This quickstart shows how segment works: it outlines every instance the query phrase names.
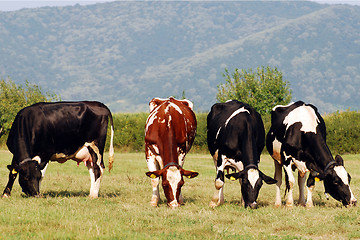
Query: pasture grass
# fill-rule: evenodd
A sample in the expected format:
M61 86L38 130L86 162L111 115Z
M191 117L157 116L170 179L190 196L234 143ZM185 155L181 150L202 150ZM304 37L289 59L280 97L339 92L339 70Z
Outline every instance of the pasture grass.
M144 175L147 170L144 153L116 153L114 167L111 173L105 172L98 199L88 198L90 180L87 168L80 164L78 168L73 160L62 164L54 163L50 164L41 188L42 198L30 198L24 197L16 180L10 199L0 199L0 239L275 239L360 239L360 212L358 207L346 208L333 199L325 200L322 183L317 183L314 196L315 208L309 209L296 205L292 209L273 207L275 191L274 185L263 185L258 200L259 208L255 210L245 209L240 205L240 187L238 182L225 181L225 204L212 210L208 205L214 191L215 170L210 154L189 154L184 165L185 169L199 171L200 175L193 179L185 179L183 190L185 205L178 209L172 210L167 207L163 193L161 188L162 201L158 208L150 207L151 187L149 178ZM359 198L360 188L360 155L344 155L345 166L352 177L352 189L356 197ZM0 151L0 187L2 192L7 182L8 174L6 166L11 160L11 154L6 151ZM268 155L262 155L260 170L273 177L273 162ZM297 200L297 187L294 196ZM107 153L104 158L107 162Z

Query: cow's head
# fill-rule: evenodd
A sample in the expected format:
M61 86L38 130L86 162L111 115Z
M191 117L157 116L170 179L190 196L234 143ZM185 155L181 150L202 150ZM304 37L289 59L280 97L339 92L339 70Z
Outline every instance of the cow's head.
M253 209L257 207L257 202L256 202L261 186L262 188L263 181L264 181L268 184L275 184L277 181L261 172L257 167L248 167L250 168L246 168L242 171L236 173L228 174L225 176L231 180L234 180L239 179L239 180L241 184L241 189L243 200L244 200L245 208L249 206L249 207Z
M18 166L14 167L13 167L9 165L8 168L10 171L14 171L18 172L19 176L19 183L24 193L29 196L38 196L40 191L39 188L42 175L38 161L34 160L27 160L29 161L24 161L19 164Z
M327 168L325 169L324 174L320 174L318 177L324 181L325 192L330 194L333 198L341 202L345 207L349 206L356 205L357 201L352 192L350 186L351 177L344 168L344 164L343 160L341 156L337 155L333 164L329 164Z
M198 172L190 171L184 169L178 165L170 165L160 170L147 172L146 175L152 178L162 177L162 185L167 201L168 206L172 208L180 206L181 202L180 195L181 191L181 187L182 187L184 183L183 176L190 178L195 178L198 174Z

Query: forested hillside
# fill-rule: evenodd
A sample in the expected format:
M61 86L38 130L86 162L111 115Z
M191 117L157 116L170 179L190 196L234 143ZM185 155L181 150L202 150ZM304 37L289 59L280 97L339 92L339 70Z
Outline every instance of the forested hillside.
M9 78L18 83L22 83L26 80L39 85L46 91L52 91L61 96L62 100L100 100L107 104L114 112L147 111L148 101L153 97L181 96L184 91L186 97L193 101L196 111L207 111L214 102L218 84L223 83L222 74L227 67L231 72L236 68L255 68L262 65L276 66L282 71L286 80L290 81L294 100L302 99L317 105L322 112L332 112L338 109L360 109L360 7L345 5L327 5L304 1L288 2L282 1L196 2L124 1L82 6L78 5L70 7L47 7L36 9L27 9L11 12L0 12L0 78Z

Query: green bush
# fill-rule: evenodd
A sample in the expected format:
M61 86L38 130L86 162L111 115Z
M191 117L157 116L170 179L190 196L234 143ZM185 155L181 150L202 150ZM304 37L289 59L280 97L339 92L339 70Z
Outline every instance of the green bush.
M324 116L327 129L327 143L330 149L333 154L356 153L360 153L360 112L352 111L347 111L345 112L338 112ZM114 141L114 146L117 151L126 152L131 152L144 151L144 142L145 124L149 113L117 113L113 115L115 132ZM199 152L204 153L208 152L207 143L207 122L206 124L207 113L196 113L198 127L197 128L196 137L192 148L192 152ZM270 115L266 115L261 118L263 118L266 134L271 126L270 120L271 121ZM4 145L7 137L5 134L1 139L1 144ZM106 152L108 148L110 137L108 132ZM266 154L266 149L262 152Z
M352 111L348 111L344 112L337 112L323 117L326 124L327 130L327 143L330 149L333 154L356 153L360 153L360 112Z
M144 140L145 126L146 120L149 114L147 113L134 113L132 114L128 113L126 114L118 113L113 115L114 125L115 130L114 131L114 146L117 150L134 152L139 151L144 151ZM108 133L107 141L109 145L110 134Z

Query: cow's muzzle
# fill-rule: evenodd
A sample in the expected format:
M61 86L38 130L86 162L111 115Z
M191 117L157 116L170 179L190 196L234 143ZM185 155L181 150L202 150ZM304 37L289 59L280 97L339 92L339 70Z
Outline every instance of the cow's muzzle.
M252 209L256 209L258 205L256 204L258 203L254 202L247 205Z
M180 205L177 200L173 200L172 202L168 203L168 206L173 209L176 208L180 207Z

